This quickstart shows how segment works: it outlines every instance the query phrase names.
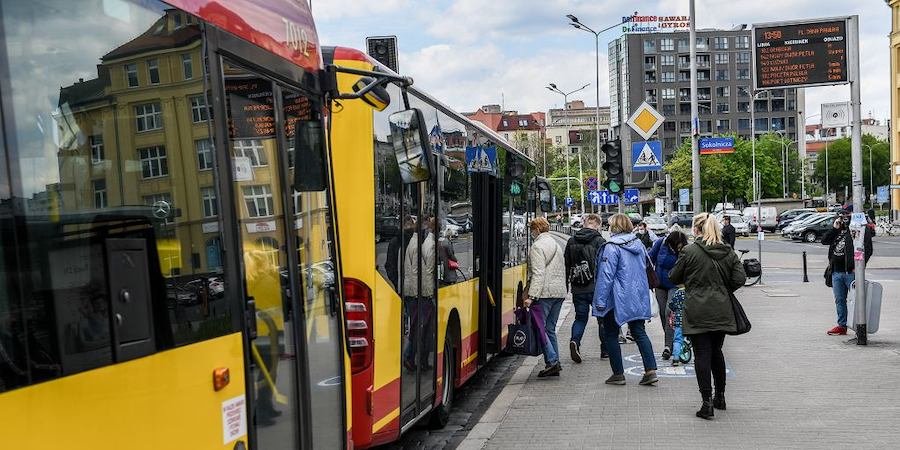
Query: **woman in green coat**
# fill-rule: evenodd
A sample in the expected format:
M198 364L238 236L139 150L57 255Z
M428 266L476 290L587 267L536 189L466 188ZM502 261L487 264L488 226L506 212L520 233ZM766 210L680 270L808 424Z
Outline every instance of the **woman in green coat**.
M726 333L736 331L736 323L729 294L745 283L746 276L739 258L729 246L723 242L721 228L715 217L707 213L701 213L693 217L693 233L696 237L695 242L685 247L669 274L670 281L675 284L684 284L686 293L683 316L683 333L691 338L694 351L696 376L703 403L696 416L709 420L713 418L715 409L726 409L724 394L726 374L725 358L722 349ZM715 398L713 394L711 377L715 384Z

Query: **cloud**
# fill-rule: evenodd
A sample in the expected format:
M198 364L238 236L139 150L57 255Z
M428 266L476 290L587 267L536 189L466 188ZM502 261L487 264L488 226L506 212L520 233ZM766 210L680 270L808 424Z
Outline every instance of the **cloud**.
M411 4L409 0L389 0L369 1L347 0L320 0L318 1L312 1L312 11L317 22L322 21L341 20L351 18L382 16L389 16L396 13L401 10L415 8Z

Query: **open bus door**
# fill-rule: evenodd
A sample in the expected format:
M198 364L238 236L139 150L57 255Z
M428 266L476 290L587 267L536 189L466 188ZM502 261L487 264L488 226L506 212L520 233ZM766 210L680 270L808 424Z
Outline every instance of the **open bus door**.
M502 274L503 264L501 246L511 231L503 227L501 198L502 180L488 173L475 173L473 177L473 192L474 240L477 276L480 278L478 302L478 353L477 360L479 365L486 363L488 354L500 352L502 307Z

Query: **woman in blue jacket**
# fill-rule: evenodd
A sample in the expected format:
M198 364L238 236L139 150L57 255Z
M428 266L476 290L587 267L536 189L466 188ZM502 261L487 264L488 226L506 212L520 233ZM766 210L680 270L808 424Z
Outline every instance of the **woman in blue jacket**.
M633 226L629 217L620 213L614 215L609 219L611 236L598 255L596 283L593 300L593 315L603 318L604 339L613 373L606 381L607 384L625 385L624 368L620 345L617 339L620 327L626 322L641 354L644 368L644 373L640 385L654 385L658 380L656 373L657 368L651 342L644 328L644 322L652 317L649 301L649 287L646 272L647 257L646 249L637 236L632 233Z
M664 348L661 359L668 360L672 354L674 331L666 319L668 315L666 308L668 302L674 293L676 286L669 280L668 273L674 267L680 251L688 242L687 237L677 224L672 226L666 238L656 240L649 253L650 258L654 265L660 284L655 290L655 294L659 310L660 321L664 332Z

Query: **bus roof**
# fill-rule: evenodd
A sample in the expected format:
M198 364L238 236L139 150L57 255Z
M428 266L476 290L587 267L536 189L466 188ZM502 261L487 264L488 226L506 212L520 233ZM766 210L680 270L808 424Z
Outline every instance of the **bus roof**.
M439 100L414 86L409 86L408 90L411 94L455 120L473 128L482 134L499 147L515 154L533 163L535 161L526 154L516 148L494 131L481 122L475 121L454 110ZM354 60L367 62L375 66L377 71L396 75L400 75L363 52L359 50L347 47L338 47L324 46L323 51L327 64L329 59L336 60Z

